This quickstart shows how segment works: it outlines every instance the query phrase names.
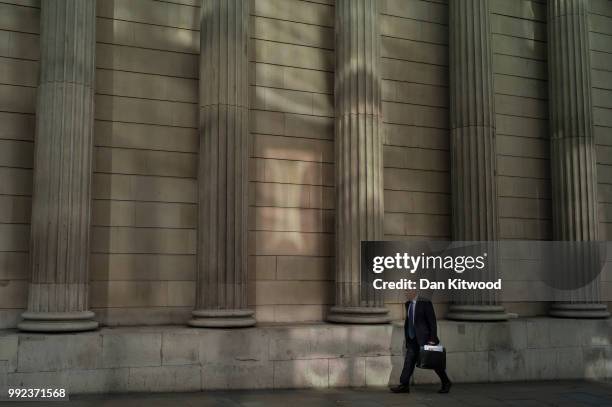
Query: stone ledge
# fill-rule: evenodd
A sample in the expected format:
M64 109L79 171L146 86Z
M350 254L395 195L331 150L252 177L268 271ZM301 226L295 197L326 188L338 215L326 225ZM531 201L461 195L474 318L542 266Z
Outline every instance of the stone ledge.
M70 394L112 392L195 391L213 389L240 389L384 386L397 382L403 363L403 325L401 321L387 325L369 326L328 324L324 323L283 325L273 324L241 329L200 329L175 326L118 327L76 334L26 334L10 330L0 331L0 387L15 386L53 386L69 388ZM447 348L448 374L455 382L479 382L568 379L612 379L612 320L562 320L546 318L528 318L499 323L439 321L439 336ZM433 371L416 369L414 383L432 383L438 380Z

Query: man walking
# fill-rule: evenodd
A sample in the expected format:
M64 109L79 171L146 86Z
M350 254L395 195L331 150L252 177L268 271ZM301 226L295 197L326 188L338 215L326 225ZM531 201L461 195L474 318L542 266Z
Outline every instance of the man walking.
M418 298L416 291L408 291L409 300L405 302L406 312L406 316L404 329L407 349L404 363L400 379L400 384L389 389L395 393L409 393L409 383L419 356L419 351L420 347L427 344L432 345L436 345L440 342L437 336L437 325L435 313L433 305L429 300L422 298ZM444 369L434 370L440 378L442 386L438 393L449 393L452 384Z

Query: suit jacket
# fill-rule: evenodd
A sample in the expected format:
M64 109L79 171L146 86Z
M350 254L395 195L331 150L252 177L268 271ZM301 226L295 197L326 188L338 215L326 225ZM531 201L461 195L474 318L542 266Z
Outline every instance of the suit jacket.
M429 342L439 343L439 340L437 336L437 325L435 313L433 305L430 300L422 299L417 299L414 319L415 333L416 333L415 337L419 346L423 346ZM409 312L411 301L407 301L405 304L406 313L405 328L405 338L407 343L409 339L408 328L409 320L411 313Z

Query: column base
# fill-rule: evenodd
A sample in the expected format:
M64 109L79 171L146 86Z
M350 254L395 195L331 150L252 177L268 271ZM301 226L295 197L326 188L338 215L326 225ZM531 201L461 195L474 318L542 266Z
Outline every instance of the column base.
M549 315L553 317L564 318L592 319L599 318L606 318L610 317L610 313L607 309L607 305L600 303L564 303L553 303L549 312Z
M509 319L509 315L505 311L504 307L499 305L454 305L454 304L449 307L449 311L445 318L452 320L465 321L489 321L493 322L498 321L505 321Z
M62 312L31 312L27 311L22 314L23 319L18 325L18 330L29 332L78 332L98 329L98 322L93 320L95 314L90 311Z
M247 309L223 310L209 310L203 309L201 310L194 310L192 314L194 318L188 321L188 325L193 327L210 328L231 328L250 327L255 325L256 321L253 317L254 311Z
M337 323L362 324L382 324L389 323L391 320L388 309L384 308L364 307L332 307L327 317L327 321Z

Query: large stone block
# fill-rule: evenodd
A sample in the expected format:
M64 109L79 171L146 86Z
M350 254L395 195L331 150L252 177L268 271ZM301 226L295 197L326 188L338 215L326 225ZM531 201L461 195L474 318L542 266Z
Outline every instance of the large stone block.
M329 307L328 305L303 305L299 304L291 305L284 305L280 304L278 305L273 305L273 321L279 323L319 322L325 319L326 312Z
M64 388L70 391L67 384L66 375L66 371L51 371L43 372L37 371L39 372L30 372L24 373L20 372L12 373L8 373L7 378L7 386L15 388L17 387L24 388L57 388L59 389Z
M399 329L390 325L348 325L346 329L347 340L349 348L349 354L357 356L383 356L391 354L392 342L392 333L395 328L396 332ZM394 340L399 341L397 333Z
M267 1L255 1L253 4L253 14L280 20L295 21L321 26L333 26L334 22L334 17L333 8L329 5L314 3L303 3L295 1L287 2L284 0L269 0Z
M309 207L315 208L330 209L334 209L335 205L335 196L333 187L325 186L307 186L308 190L309 203Z
M604 351L604 363L606 379L612 379L612 346L607 346Z
M393 383L398 383L404 358L400 356L376 356L372 357L366 357L366 386L387 386Z
M163 254L195 254L196 236L195 230L189 229L171 229L137 228L99 227L92 227L92 250L111 253L133 252L138 253ZM109 290L108 294L112 294L114 289L119 290L125 289L120 284L125 283L135 284L135 282L114 281L115 286L113 290ZM154 303L161 305L167 305L167 301L160 292L159 299ZM129 301L129 298L122 298L121 301Z
M446 348L448 352L469 351L473 351L475 346L475 334L479 324L448 321L441 321L438 325L438 335L442 343Z
M255 108L265 110L270 110L283 112L309 115L316 114L313 110L313 98L314 94L308 92L304 92L272 88L256 87L255 92L251 94L256 98L251 99L251 105Z
M251 204L261 206L297 207L309 207L309 190L310 186L287 184L280 184L272 183L258 182L252 184L253 195L251 193Z
M98 253L91 255L90 262L90 274L91 280L105 281L122 279L127 280L162 280L195 281L195 256L190 255L184 256L179 256L163 254L114 254ZM195 208L195 205L187 204L182 204L183 208Z
M588 320L583 322L588 328L583 331L581 346L608 346L612 345L612 324L609 319L603 319L601 320Z
M527 345L527 341L526 326L524 322L520 321L507 322L492 324L478 324L475 328L475 339L474 350L479 351L494 350L501 349L512 350L525 349Z
M329 359L311 359L309 360L294 360L274 361L274 388L327 388L329 385Z
M103 368L124 367L161 366L161 352L162 334L158 332L130 332L126 331L114 333L112 331L102 335L102 364Z
M571 347L569 348L558 348L554 349L556 354L555 371L555 375L557 379L580 379L584 378L584 373L585 369L584 362L584 356L583 349L579 347Z
M156 366L154 367L135 367L129 369L128 387L128 391L135 392L161 392L165 391L169 392L182 391L201 391L201 377L200 366Z
M198 75L198 61L199 55L171 52L158 50L126 47L118 47L111 44L104 44L98 43L96 49L96 61L99 68L114 69L136 72L149 73L182 77L193 78L197 79Z
M0 224L0 250L5 251L27 251L29 238L29 225L17 224ZM19 308L24 307L27 300L27 281L10 280L3 284L0 288L2 292L2 297L0 297L0 305L4 308Z
M203 390L236 389L261 389L274 387L274 369L273 362L263 361L231 361L226 364L214 362L202 365L201 371L202 379L201 386Z
M323 117L309 116L287 113L285 116L286 136L332 140L334 139L334 122L333 118Z
M334 284L330 281L268 281L255 281L255 294L257 299L258 305L320 305L333 303L333 290ZM262 234L260 237L265 238L270 237L272 240L277 239L280 245L290 244L289 242L295 239L299 239L300 233L292 233L286 235L287 239L282 244L279 239L284 239L281 235L273 236L278 232L272 232L273 235ZM315 246L325 243L323 239L318 241L312 240L313 249L316 250ZM256 240L260 238L253 236ZM308 233L314 235L317 233Z
M0 252L0 279L4 280L21 279L27 279L29 276L29 270L27 266L28 254L23 252ZM12 215L8 215L13 219L16 217L24 218L24 223L29 223L30 219L31 199L28 197L19 197L4 195L0 200L0 211L10 214L14 210L24 215ZM2 122L2 116L0 116L0 122ZM611 277L612 280L612 272Z
M104 70L97 70L96 75L96 90L101 93L122 96L163 100L176 101L188 103L197 103L197 81L192 79L158 76L145 75L140 73Z
M292 256L279 256L277 259L277 278L281 280L329 280L334 278L333 269L333 258L327 257L314 257Z
M253 35L255 38L278 42L283 42L308 46L322 48L333 48L333 29L303 24L297 24L293 22L254 17L251 21L252 23ZM279 74L281 81L283 75ZM311 89L301 89L305 91Z
M199 356L200 340L198 331L185 330L180 332L166 331L162 333L162 343L161 347L162 363L164 365L186 365L199 364L200 360Z
M577 320L573 320L570 322L564 319L549 319L541 320L541 323L549 325L550 337L550 347L577 347L581 345L584 339L585 334L584 330L586 327L585 321Z
M531 319L526 321L525 320L527 343L527 348L546 348L550 347L551 342L550 333L550 328L546 321L542 319Z
M443 173L433 172L427 172L419 170L406 169L384 168L384 181L386 189L393 189L405 191L420 190L424 192L443 193L449 193L449 188L447 176Z
M166 283L168 294L168 299L167 307L195 307L195 298L194 281L168 281Z
M249 233L249 238L252 243L252 252L249 254L264 255L292 255L315 256L330 256L333 252L333 240L331 235L322 233L315 233L257 231ZM303 303L321 304L321 297L328 294L321 285L326 282L307 281L298 287L307 288L306 293L303 294L299 291L294 289L284 295L279 295L278 287L271 284L268 288L274 292L262 292L260 299L265 299L264 295L276 293L275 297L277 297L276 303ZM287 282L278 282L280 286ZM280 302L281 299L286 302Z
M488 365L489 381L509 381L524 380L526 379L525 368L525 355L524 351L506 350L496 350L488 352Z
M19 340L17 372L51 372L70 369L95 369L100 367L100 358L102 347L102 336L96 333L82 333L78 334L46 335L20 335Z
M390 354L392 343L390 326L359 326L337 325L311 325L313 326L295 327L271 330L270 355L271 360L281 360L315 358L334 358L348 355L355 356L377 356Z
M404 38L431 43L448 44L448 31L445 25L429 24L425 22L406 18L400 18L383 14L381 17L381 22L380 26L382 35L400 38Z
M32 188L32 170L28 169L17 169L3 168L0 172L0 192L4 194L31 194Z
M93 187L92 194L95 199L113 199L136 200L144 200L162 202L166 201L175 202L195 203L197 192L195 179L179 178L147 177L143 176L120 174L100 174L98 173L93 175Z
M18 335L6 335L4 336L0 336L0 362L5 361L6 363L6 368L8 372L13 372L17 369L18 351Z
M261 207L255 208L251 207L249 212L250 220L250 227L255 230L299 231L304 232L333 232L333 212L315 209L295 208ZM288 279L298 279L299 275L290 275Z
M405 311L405 307L403 303L392 303L397 300L395 299L392 301L386 301L385 299L385 306L389 311L389 315L392 320L403 320L404 318ZM399 297L399 292L395 297Z
M329 387L361 387L366 385L366 358L362 357L342 357L340 358L329 359Z
M0 360L0 399L1 399L7 395L8 387L8 363L6 360L2 360L1 362Z
M401 0L389 0L381 2L381 12L384 14L392 15L420 21L432 22L442 24L447 24L448 20L448 9L441 4L435 3L408 2Z
M35 88L27 88L19 86L0 85L0 93L3 97L0 97L0 107L5 111L20 113L33 113L36 102L35 92Z
M334 77L332 73L319 71L288 67L284 67L284 87L290 89L294 89L319 93L328 94L333 93L334 81Z
M254 110L251 113L251 131L254 133L277 135L281 135L285 134L285 113Z
M277 322L275 320L275 311L276 305L254 305L251 301L248 306L252 307L255 311L255 318L258 323ZM252 297L249 293L249 297L252 298ZM249 289L253 288L251 286Z
M391 323L390 345L389 344L391 355L398 356L403 356L406 351L406 344L405 337L404 322L395 321Z
M272 329L269 331L270 339L270 360L314 359L341 357L348 354L350 346L348 336L348 328L341 326L312 325L310 326L300 326Z
M524 359L524 379L529 380L547 380L556 379L558 375L557 366L557 360L558 356L557 349L552 349L527 349L523 351Z
M248 262L249 260L248 271L250 280L272 280L276 279L276 272L277 256L249 256Z
M68 394L97 393L119 393L128 391L128 368L116 368L113 369L77 370L71 370L63 372L63 381L68 390Z
M246 328L248 329L231 330L201 329L199 337L199 358L202 365L215 362L229 364L235 361L265 361L269 360L268 339L268 331L264 329L254 328Z
M452 381L463 382L485 382L489 380L489 352L485 351L481 352L465 352L447 353L447 373Z
M197 156L193 154L144 150L136 150L117 148L96 147L94 154L94 169L99 172L118 173L123 173L145 175L173 176L180 177L196 177L197 169Z
M195 104L188 104L177 102L162 101L142 99L136 99L114 96L96 95L95 101L96 105L95 115L98 120L114 120L128 122L135 122L147 124L162 125L184 127L197 127L198 118L197 107Z
M138 325L142 326L165 325L182 325L191 318L193 307L151 307L109 308L91 308L96 315L98 321L102 324L110 326L131 326Z
M96 200L92 202L92 224L98 226L118 226L176 228L194 228L196 221L196 205L179 203L141 202L118 201L104 200ZM107 159L114 161L115 159L114 155Z
M583 377L587 379L594 379L599 380L610 377L607 371L609 363L605 358L610 356L610 352L609 347L605 347L587 347L583 348L584 372Z

